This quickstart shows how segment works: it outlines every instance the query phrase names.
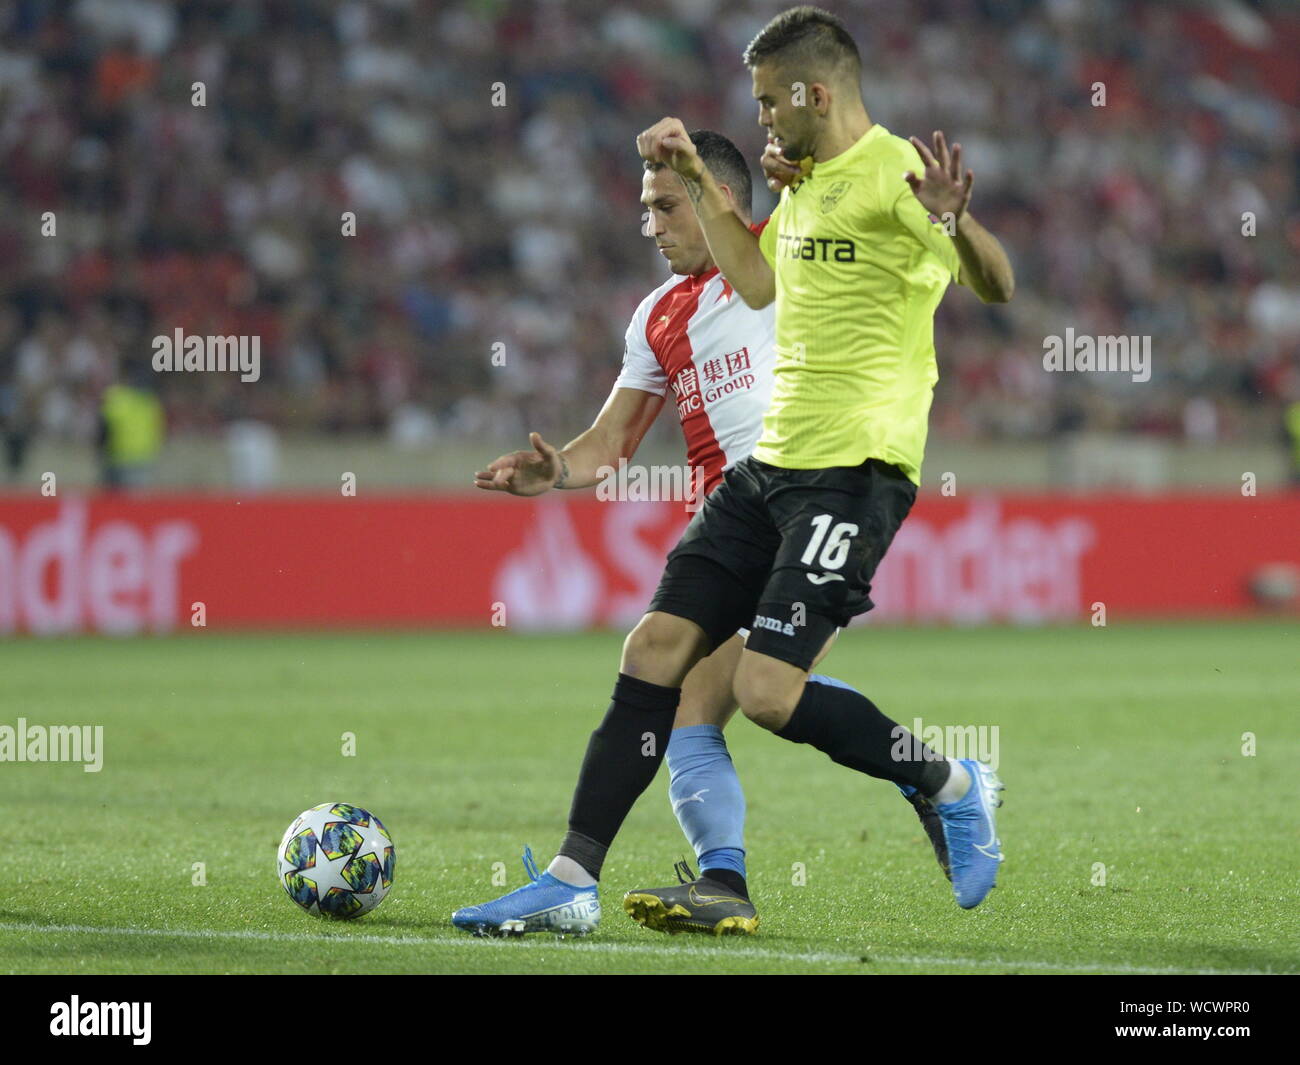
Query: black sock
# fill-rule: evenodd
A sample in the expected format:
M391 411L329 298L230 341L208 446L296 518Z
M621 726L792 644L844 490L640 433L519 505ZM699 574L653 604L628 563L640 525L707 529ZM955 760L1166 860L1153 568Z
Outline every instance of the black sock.
M721 884L725 886L744 899L748 900L747 884L745 877L731 869L717 868L719 869L701 869L701 879L708 879Z
M795 743L808 743L827 754L833 761L872 776L915 787L927 798L936 794L946 782L951 771L947 761L898 724L887 717L865 696L850 688L812 682L805 685L804 692L786 726L776 734Z
M591 736L572 801L568 831L558 853L577 862L592 876L598 880L606 852L635 801L652 781L665 754L680 697L680 688L667 688L620 673L605 718Z

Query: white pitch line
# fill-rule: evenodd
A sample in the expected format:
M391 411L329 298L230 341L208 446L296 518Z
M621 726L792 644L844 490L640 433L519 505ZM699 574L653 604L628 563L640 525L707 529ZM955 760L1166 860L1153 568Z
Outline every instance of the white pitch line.
M362 943L392 946L430 946L477 949L525 950L556 949L579 952L658 956L676 958L756 958L779 961L828 964L868 964L979 968L1011 968L1079 973L1092 972L1162 975L1171 974L1216 976L1237 975L1295 975L1282 972L1249 969L1235 970L1137 966L1099 962L1081 964L998 958L951 958L928 956L899 956L868 953L869 962L863 963L861 954L818 952L789 952L760 947L739 946L734 951L684 945L679 947L539 939L523 941L480 938L463 935L452 937L387 936L366 933L327 936L247 930L166 929L0 922L0 932L32 932L113 936L138 936L191 939L224 939L317 944Z

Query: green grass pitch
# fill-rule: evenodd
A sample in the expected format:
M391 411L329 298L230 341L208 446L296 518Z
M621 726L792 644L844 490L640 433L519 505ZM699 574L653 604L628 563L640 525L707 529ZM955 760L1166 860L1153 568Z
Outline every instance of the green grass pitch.
M519 852L529 842L544 865L559 840L582 751L613 686L621 635L525 636L497 632L230 636L209 632L164 639L12 640L0 646L0 724L103 724L104 769L88 774L79 765L0 762L0 806L6 813L6 873L0 880L0 971L11 973L370 972L706 973L1292 972L1300 970L1300 826L1295 779L1300 760L1300 634L1294 624L1258 622L1029 629L852 629L822 668L859 687L902 723L998 726L1000 771L1008 787L999 825L1006 855L998 887L977 911L959 911L908 806L891 786L836 766L815 750L785 743L737 717L727 735L748 796L750 881L763 925L755 938L666 937L632 925L619 906L623 891L672 881L672 862L688 852L667 803L665 770L632 812L604 870L600 932L585 940L480 941L452 930L447 917L456 906L485 900L524 881ZM348 801L376 810L399 848L395 887L378 910L353 924L318 921L297 910L275 880L274 850L296 813L322 801ZM346 732L355 733L356 756L341 754Z

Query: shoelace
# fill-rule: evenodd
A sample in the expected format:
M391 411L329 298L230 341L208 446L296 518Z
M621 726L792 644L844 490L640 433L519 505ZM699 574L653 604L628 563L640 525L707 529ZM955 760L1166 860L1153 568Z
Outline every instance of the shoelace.
M682 859L674 865L674 871L679 879L679 883L685 885L693 882L698 879L686 860Z
M530 881L535 882L540 878L541 874L535 862L530 846L526 845L523 854L523 864Z

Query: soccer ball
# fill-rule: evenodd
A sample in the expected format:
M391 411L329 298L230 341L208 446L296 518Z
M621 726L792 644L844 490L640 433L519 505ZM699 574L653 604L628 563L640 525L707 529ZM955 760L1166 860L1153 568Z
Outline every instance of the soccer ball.
M358 917L376 908L392 887L395 864L395 847L389 833L377 817L360 807L342 803L322 803L300 814L286 830L277 852L279 880L293 901L312 915L344 919Z

